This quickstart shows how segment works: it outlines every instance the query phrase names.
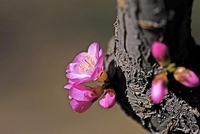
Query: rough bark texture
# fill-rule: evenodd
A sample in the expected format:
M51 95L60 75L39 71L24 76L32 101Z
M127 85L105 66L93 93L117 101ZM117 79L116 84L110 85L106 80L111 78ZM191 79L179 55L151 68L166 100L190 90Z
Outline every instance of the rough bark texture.
M158 73L162 70L150 55L150 48L152 41L159 40L166 43L169 47L172 61L178 66L184 66L195 71L198 74L200 74L200 63L198 59L200 56L200 49L198 45L196 45L191 35L191 31L190 27L191 21L192 0L118 0L117 17L115 24L115 34L108 47L106 67L109 75L110 81L107 86L111 86L114 87L117 94L117 101L125 112L134 119L141 123L146 129L153 133L157 132L162 133L200 133L200 88L192 89L188 89L175 82L170 73L168 77L170 78L169 88L170 90L164 101L161 104L157 105L152 104L149 98L149 91L153 75Z

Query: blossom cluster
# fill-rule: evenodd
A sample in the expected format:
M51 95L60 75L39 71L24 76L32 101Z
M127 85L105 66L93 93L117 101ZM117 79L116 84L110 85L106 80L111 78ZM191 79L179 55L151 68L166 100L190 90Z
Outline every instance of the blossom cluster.
M86 111L95 101L99 99L99 104L102 108L106 109L111 107L115 104L116 100L116 96L114 90L112 89L103 89L102 85L103 84L99 85L95 83L103 83L103 82L108 80L107 74L104 70L104 55L103 51L99 44L100 43L94 42L89 47L87 52L82 52L77 55L73 60L66 68L66 77L68 80L67 84L63 87L68 90L68 96L70 103L70 105L73 111L81 113ZM92 83L96 85L94 86L88 86L93 84L88 84L87 83Z
M157 104L161 103L165 96L166 96L168 92L167 83L168 85L168 80L167 76L168 72L173 73L174 78L183 85L190 88L198 87L200 84L200 80L196 73L193 71L184 67L175 67L177 66L173 63L171 63L168 47L163 43L161 42L156 41L152 44L151 49L151 53L154 58L159 64L161 66L165 69L164 70L162 73L155 75L153 80L152 83L150 91L150 97L153 103Z

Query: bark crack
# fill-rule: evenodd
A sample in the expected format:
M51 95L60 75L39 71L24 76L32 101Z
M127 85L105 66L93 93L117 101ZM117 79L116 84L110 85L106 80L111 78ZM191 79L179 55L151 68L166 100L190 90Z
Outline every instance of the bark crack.
M124 39L123 45L124 43L124 48L126 52L127 53L128 53L126 44L127 38L127 33L126 28L127 30L126 25L125 17L127 15L124 13L123 12L122 19L123 17L123 21L122 24L123 22L124 34L123 32L124 36L124 37L123 41Z

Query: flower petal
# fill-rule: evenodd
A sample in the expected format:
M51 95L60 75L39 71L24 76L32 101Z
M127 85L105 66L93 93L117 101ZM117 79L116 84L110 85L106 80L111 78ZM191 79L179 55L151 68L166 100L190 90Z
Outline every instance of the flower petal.
M104 69L104 58L102 55L98 60L98 62L95 67L95 69L92 75L93 80L97 80L100 76L101 72L102 73Z
M99 56L99 47L100 49L99 44L98 42L94 42L89 46L88 50L88 54L92 56L93 57L98 58Z
M103 56L104 59L104 56L103 49L100 49L99 52L99 57Z
M64 85L64 88L69 90L69 88L70 90L72 86L73 85L68 83Z
M161 80L159 81L153 82L150 90L150 94L151 100L154 101L152 102L156 104L161 103L168 91L168 90L165 85L164 83L165 82Z
M75 70L78 64L79 63L70 63L66 68L66 72L72 72L77 71Z
M91 76L87 74L83 74L71 73L67 73L66 76L66 78L71 79L78 79L89 78Z
M161 42L156 41L154 42L153 43L151 47L151 51L152 55L156 60L156 61L160 63L161 65L170 63L169 58L169 52L168 48L165 44Z
M174 75L175 79L185 86L188 87L192 87L190 88L197 87L200 85L200 81L198 76L192 71L183 67L179 67L175 70Z
M80 113L82 113L86 111L92 104L92 102L88 101L80 101L73 99L70 100L70 105L73 111Z
M80 85L74 85L74 87L73 85L69 91L69 95L70 97L79 101L92 101L97 98L97 96L93 90L87 87Z
M87 55L89 54L86 52L82 52L80 53L79 54L75 56L74 61L73 59L72 63L80 63L86 56Z
M110 89L107 89L105 93L101 99L99 100L99 104L102 108L107 109L112 107L116 102L116 96L114 90Z
M150 91L150 97L152 101L152 102L156 104L161 103L165 96L168 92L167 86L168 80L167 76L166 75L168 74L164 73L159 73L161 74L157 74L154 78L152 82L151 88Z

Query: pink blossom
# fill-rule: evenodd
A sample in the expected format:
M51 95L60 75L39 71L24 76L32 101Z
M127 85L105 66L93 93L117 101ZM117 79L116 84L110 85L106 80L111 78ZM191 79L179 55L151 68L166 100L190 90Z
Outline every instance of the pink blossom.
M175 70L174 75L175 79L185 86L188 87L192 87L190 88L196 87L200 85L200 81L198 76L192 71L183 67L179 67Z
M104 95L103 96L99 101L100 106L105 109L111 108L116 102L116 97L115 93L113 89L107 89Z
M163 76L161 75L157 75L159 76L155 77L152 83L152 85L150 91L150 97L152 101L152 102L156 104L161 103L165 96L168 92L168 90L166 86L166 78L163 74Z
M103 50L100 48L98 43L97 42L93 42L89 47L87 52L83 52L77 55L71 63L67 66L66 71L66 76L69 80L69 82L75 84L79 84L84 82L93 81L97 80L100 76L100 75L103 71L104 67L104 59Z
M159 64L164 65L164 64L168 64L169 62L169 53L168 48L165 44L161 42L156 41L154 42L153 43L151 49L152 56L156 59L157 62L159 62Z
M68 90L69 92L70 105L72 109L73 110L80 113L85 112L92 104L98 97L95 93L94 90L88 87L81 85L74 85L70 87L72 88Z

